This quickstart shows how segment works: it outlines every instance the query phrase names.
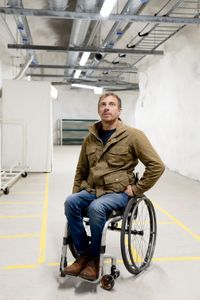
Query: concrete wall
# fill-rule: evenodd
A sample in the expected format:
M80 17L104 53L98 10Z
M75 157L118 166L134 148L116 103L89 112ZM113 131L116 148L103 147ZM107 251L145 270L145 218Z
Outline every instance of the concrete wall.
M200 180L200 133L200 116L199 118L200 107L200 27L188 26L184 30L177 34L164 45L164 56L151 60L146 60L140 67L139 77L140 91L140 95L138 99L136 113L136 125L145 131L157 149L168 168L189 177Z

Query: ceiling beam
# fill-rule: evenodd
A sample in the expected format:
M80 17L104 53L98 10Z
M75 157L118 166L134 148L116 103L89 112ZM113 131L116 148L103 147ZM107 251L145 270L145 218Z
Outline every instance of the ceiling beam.
M105 53L109 54L110 53L133 54L152 55L163 55L164 52L160 50L142 50L126 49L108 48L104 48L84 47L64 47L58 46L40 45L36 45L18 44L9 44L7 45L9 49L22 49L41 50L57 52L81 52L100 53Z
M114 86L110 87L112 86L103 87L106 92L106 90L119 91L138 91L140 90L136 87L128 86L128 88L125 84L125 86L121 86L117 87L118 86L112 87ZM63 82L51 82L51 84L55 86L62 85L71 85L71 83L65 82L61 81Z
M180 17L158 16L143 15L123 14L110 14L107 18L103 17L99 14L95 13L77 12L69 11L57 11L41 9L27 9L23 8L5 7L0 7L0 13L8 15L34 16L46 18L63 19L91 20L102 21L123 21L127 23L130 22L141 22L158 23L191 24L200 24L199 12L193 17L187 18L189 17Z
M135 68L129 67L131 68L125 67L106 67L86 66L79 66L61 65L54 65L36 64L32 64L28 66L30 67L28 68L40 68L57 69L69 69L87 71L87 70L102 71L116 72L131 73L137 73L137 69ZM20 67L22 67L25 65L20 64Z
M121 79L123 79L123 77L115 76L106 75L108 76L103 75L105 76L83 76L79 78L85 80L90 80L92 81L96 80L100 81L102 80L111 81L115 81ZM26 76L36 77L53 78L62 78L71 79L72 77L71 75L59 74L48 74L36 73L34 74L30 73L26 73Z

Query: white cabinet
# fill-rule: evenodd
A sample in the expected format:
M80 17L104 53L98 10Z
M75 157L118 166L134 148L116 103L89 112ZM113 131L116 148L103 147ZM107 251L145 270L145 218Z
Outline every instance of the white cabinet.
M2 118L8 125L2 127L2 166L7 167L19 161L20 163L24 159L28 172L49 172L52 170L53 148L52 108L52 95L51 97L52 85L48 82L31 81L21 80L6 80L3 82L2 105Z

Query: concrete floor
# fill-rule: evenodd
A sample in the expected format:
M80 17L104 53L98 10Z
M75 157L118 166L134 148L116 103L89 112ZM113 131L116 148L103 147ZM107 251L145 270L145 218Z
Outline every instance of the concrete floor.
M147 193L154 203L156 209L158 225L158 235L154 258L149 269L137 276L131 275L124 267L121 258L118 233L108 232L107 251L116 255L121 273L120 277L116 281L113 290L109 292L102 289L99 285L83 282L77 278L60 278L59 273L59 265L65 219L63 212L63 205L66 195L70 193L76 164L80 148L79 146L59 146L54 148L54 159L53 172L49 174L30 174L25 178L21 178L11 187L8 195L1 194L0 203L0 300L13 299L18 300L49 300L74 299L78 297L84 299L104 298L104 300L116 297L123 297L123 299L174 300L200 300L199 282L200 266L200 183L168 171L163 175L158 184Z

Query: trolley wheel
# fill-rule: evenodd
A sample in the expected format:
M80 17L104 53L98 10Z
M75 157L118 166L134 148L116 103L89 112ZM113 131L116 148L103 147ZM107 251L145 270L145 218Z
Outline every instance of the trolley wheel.
M27 172L24 172L20 175L25 178L26 176L27 178Z
M101 278L101 284L102 288L106 290L110 290L114 287L115 281L113 276L111 275L107 275L109 274L105 275Z
M4 194L9 194L10 190L9 191L9 187L6 187L3 191Z
M130 273L135 274L139 273L148 267L151 261L152 257L154 253L156 240L157 230L156 216L154 208L152 203L146 196L142 196L136 200L133 198L130 199L126 207L123 217L121 231L121 247L122 257L126 268Z

